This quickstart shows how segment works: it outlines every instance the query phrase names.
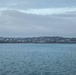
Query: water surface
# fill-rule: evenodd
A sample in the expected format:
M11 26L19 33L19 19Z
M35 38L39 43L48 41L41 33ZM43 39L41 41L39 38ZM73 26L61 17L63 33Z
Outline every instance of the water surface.
M76 44L0 44L0 75L76 75Z

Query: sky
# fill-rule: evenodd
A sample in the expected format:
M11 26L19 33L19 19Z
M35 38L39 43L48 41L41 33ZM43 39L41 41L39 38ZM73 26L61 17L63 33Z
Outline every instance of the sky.
M46 36L55 36L72 37L76 37L76 0L0 0L0 37L29 37Z

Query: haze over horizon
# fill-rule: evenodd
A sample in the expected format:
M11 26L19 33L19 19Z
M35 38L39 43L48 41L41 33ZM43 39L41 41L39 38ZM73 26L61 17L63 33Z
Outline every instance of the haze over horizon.
M0 0L0 37L28 37L45 36L55 36L72 37L76 37L76 0Z

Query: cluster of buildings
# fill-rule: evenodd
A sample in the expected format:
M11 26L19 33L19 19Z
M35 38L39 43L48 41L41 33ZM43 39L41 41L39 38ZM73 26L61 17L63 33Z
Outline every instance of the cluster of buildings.
M5 37L0 37L0 43L76 43L76 38L71 38L57 37L35 37L21 38L11 38L7 37L9 38Z

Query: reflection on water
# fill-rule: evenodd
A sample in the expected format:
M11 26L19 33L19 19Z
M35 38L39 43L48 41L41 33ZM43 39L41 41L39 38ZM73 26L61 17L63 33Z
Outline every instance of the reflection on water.
M0 44L0 75L76 75L76 44Z

